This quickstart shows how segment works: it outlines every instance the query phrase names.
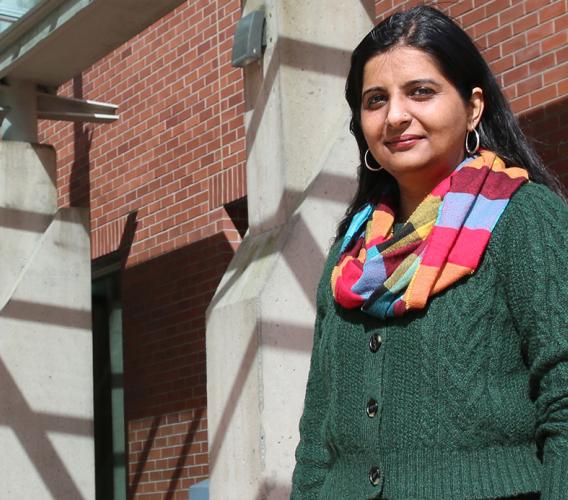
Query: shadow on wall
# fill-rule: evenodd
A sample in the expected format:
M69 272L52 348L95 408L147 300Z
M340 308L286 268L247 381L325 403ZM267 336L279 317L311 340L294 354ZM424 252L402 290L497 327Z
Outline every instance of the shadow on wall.
M159 493L167 500L174 498L176 492L186 491L190 484L208 476L206 405L205 328L205 311L234 252L223 232L125 270L123 274L123 306L126 414L129 439L129 460L130 464L129 499L147 492L145 484L155 482L155 476L159 475L166 486Z
M523 130L533 143L537 151L544 161L547 167L551 168L560 178L568 189L568 122L566 118L568 114L568 99L560 99L523 114L519 117Z
M10 428L30 461L34 466L46 489L55 498L64 498L76 500L82 500L84 497L78 489L66 466L49 437L50 433L59 433L89 437L92 436L92 420L56 414L48 414L35 411L29 404L14 378L8 370L4 362L0 358L0 381L2 385L2 405L0 409L0 425ZM20 485L13 490L8 486L3 489L5 494L15 493L23 490Z
M69 205L73 207L90 207L90 179L89 175L90 167L90 152L93 136L94 129L89 125L78 122L73 124L74 138L74 158L71 168L69 184ZM78 99L83 99L83 79L81 73L73 79L73 96Z
M301 238L303 246L302 253L306 258L286 261L292 272L315 308L315 288L313 282L307 283L305 277L311 274L305 272L306 267L323 270L326 256L315 240L304 220L298 215L293 215L288 225L298 224L300 229L296 231L296 239ZM323 172L317 176L317 183L324 189L314 190L309 187L305 192L291 189L285 189L279 201L278 208L272 218L265 219L269 227L275 227L280 212L286 209L285 200L292 195L301 203L305 198L306 193L309 192L309 197L340 203L345 201L337 195L343 190L350 193L354 191L354 186L347 176L341 176L334 174ZM230 279L225 281L222 288L217 291L209 307L214 307L230 290L238 280L244 270L242 267L234 272ZM262 252L256 258L261 258L266 255ZM325 186L335 186L328 190ZM331 238L329 245L331 247Z
M345 50L281 36L279 37L273 50L273 56L266 71L262 70L261 66L256 67L252 66L245 71L254 71L264 75L260 88L251 89L255 95L249 95L245 101L247 106L246 111L252 111L246 135L247 158L253 148L262 118L265 112L279 70L282 65L313 72L333 75L343 78L347 76L351 51ZM264 64L264 58L260 62Z
M291 493L291 489L290 485L284 485L273 483L275 482L264 481L260 486L257 494L253 500L265 500L270 497L272 499L278 499L285 500L289 499Z
M175 463L174 467L169 479L168 485L165 491L164 500L172 500L179 489L179 482L183 472L187 457L197 434L199 425L204 413L204 408L200 408L195 411L193 419L183 440L183 444L181 450L174 459ZM150 453L154 446L159 428L165 417L157 416L153 418L150 430L142 451L140 459L135 467L135 471L129 484L128 498L133 500L138 492L142 477L149 460Z

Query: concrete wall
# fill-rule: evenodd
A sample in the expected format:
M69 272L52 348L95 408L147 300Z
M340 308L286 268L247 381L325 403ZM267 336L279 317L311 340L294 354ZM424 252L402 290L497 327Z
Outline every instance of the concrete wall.
M245 69L247 145L248 156L247 169L250 229L223 279L209 308L207 328L207 368L211 499L288 499L312 341L315 306L315 290L336 225L355 189L356 146L348 131L348 109L342 97L351 49L370 28L374 15L372 2L328 2L324 11L317 1L291 2L265 2L268 46L263 61ZM258 2L250 0L245 6L244 14L260 6Z
M4 478L1 497L8 499L94 499L93 404L90 273L88 219L86 211L81 209L57 209L55 179L55 151L50 147L0 141L0 310L0 447L2 454L0 461L0 476Z

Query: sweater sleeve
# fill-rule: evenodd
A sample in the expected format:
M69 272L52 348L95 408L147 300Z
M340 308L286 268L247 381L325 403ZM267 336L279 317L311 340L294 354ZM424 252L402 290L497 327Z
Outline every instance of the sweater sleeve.
M543 475L541 483L541 500L556 500L565 497L568 479L568 209L566 203L545 187L533 183L523 187L512 199L500 228L504 235L497 253L507 277L507 292L514 320L526 347L530 374L530 394L535 403L536 415L535 438L543 464Z
M332 460L331 451L328 446L325 431L326 420L330 389L329 381L324 372L325 361L322 357L321 345L324 334L322 326L326 315L330 298L330 277L334 251L332 251L318 287L317 298L317 309L312 353L305 397L303 414L300 421L300 441L296 450L296 464L293 475L291 500L306 500L317 499Z

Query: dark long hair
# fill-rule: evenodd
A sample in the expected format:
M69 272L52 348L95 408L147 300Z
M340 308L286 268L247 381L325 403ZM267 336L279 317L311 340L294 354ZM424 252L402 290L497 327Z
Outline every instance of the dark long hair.
M361 104L364 67L368 60L397 46L407 46L422 50L434 58L445 77L454 85L465 102L469 102L473 87L480 87L483 91L485 107L478 129L481 147L496 152L508 166L517 165L527 169L532 181L546 185L563 197L563 190L557 178L543 166L542 161L528 142L487 64L470 38L453 20L437 9L427 6L418 6L407 11L393 14L373 28L352 53L351 65L346 84L346 97L352 113L350 128L358 144L360 160L357 192L337 230L337 239L344 234L353 215L384 186L394 183L394 179L386 171L370 172L364 165L364 155L368 148L361 127Z

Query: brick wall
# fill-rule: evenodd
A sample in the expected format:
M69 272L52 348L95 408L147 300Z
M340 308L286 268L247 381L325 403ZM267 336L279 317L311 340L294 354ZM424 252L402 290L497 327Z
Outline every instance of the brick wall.
M131 495L141 499L187 498L187 489L193 482L208 477L208 463L204 318L205 310L233 252L233 248L223 232L213 235L125 270L123 284L126 292L123 305L128 314L125 325L130 333L125 338L125 385L127 389L127 418L129 423L130 477Z
M473 39L492 68L511 103L512 109L519 117L523 128L547 164L562 176L568 176L568 124L563 117L568 116L568 2L563 0L441 0L426 3L436 6L456 19ZM421 1L376 0L375 7L378 21L398 10L425 3Z
M60 206L90 206L93 259L121 250L125 252L122 272L126 402L130 498L151 499L186 498L189 485L208 476L204 312L244 230L242 222L243 200L246 193L242 71L230 66L233 30L240 16L240 0L190 0L61 88L59 94L118 104L120 120L111 125L40 123L40 141L54 144L58 155L58 193Z

